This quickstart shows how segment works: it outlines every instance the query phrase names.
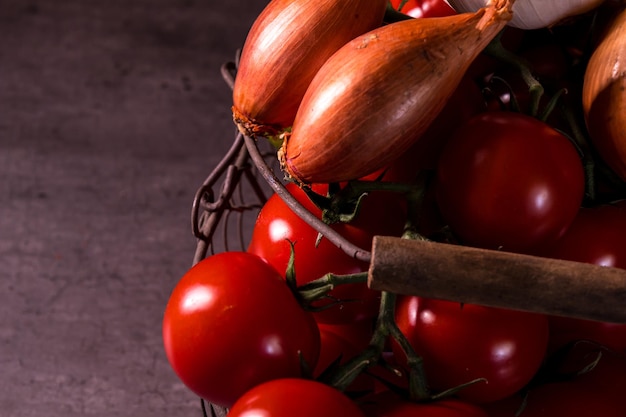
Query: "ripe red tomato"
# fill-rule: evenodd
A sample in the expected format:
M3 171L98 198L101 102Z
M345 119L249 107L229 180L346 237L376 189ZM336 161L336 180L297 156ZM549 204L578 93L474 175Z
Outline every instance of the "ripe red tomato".
M553 370L544 381L562 381L557 383L542 382L538 385L529 387L530 391L525 399L526 393L518 393L503 400L484 405L490 417L592 417L598 415L626 415L626 404L623 400L623 389L626 385L626 356L616 354L591 343L578 343L566 351L559 352L558 356L551 358L549 362L558 361ZM525 403L529 408L518 415L518 411L523 408ZM600 408L593 408L600 403Z
M541 121L519 113L494 111L480 114L461 126L449 140L440 157L437 169L436 188L437 201L444 219L463 244L515 252L533 253L552 243L564 233L576 215L582 202L585 180L581 160L575 148L567 138Z
M429 127L410 148L393 163L388 171L388 176L395 176L399 181L414 180L418 171L426 169L431 170L436 168L438 159L450 135L461 125L476 115L486 110L486 104L482 93L477 83L468 77L464 77L451 96L442 110Z
M550 100L563 89L567 89L562 94L560 100L577 100L576 87L571 84L571 66L561 46L557 44L548 36L541 36L538 40L518 52L519 56L527 61L535 77L540 80L544 91L539 101L537 111L539 115L545 111ZM522 114L530 114L532 97L527 83L522 76L520 70L509 66L494 69L494 73L489 75L485 86L485 90L489 108L493 109L515 111L514 100ZM567 134L571 134L571 128L556 108L548 116L546 123L555 128Z
M581 208L565 234L546 250L545 255L549 257L588 263L609 267L626 268L626 226L626 210L617 206L607 204L589 208Z
M230 410L228 414L229 417L318 417L365 417L356 404L340 391L328 385L311 380L303 379L287 378L285 379L278 379L261 384L253 388L240 397Z
M456 14L456 12L445 0L408 0L404 5L400 11L415 18L442 17ZM397 10L403 0L391 0L392 6Z
M327 332L333 333L346 340L361 350L365 349L369 345L374 329L374 320L368 320L364 321L345 324L336 324L318 323L319 330Z
M361 407L367 417L412 417L416 416L433 417L488 417L485 411L479 406L456 399L446 399L433 402L423 403L413 402L405 399L392 391L385 391L370 396L363 400Z
M319 358L315 369L312 375L316 378L320 377L328 368L337 362L343 364L363 352L368 345L372 333L371 326L368 332L367 329L353 328L359 326L343 325L336 325L318 324L321 338L321 346ZM361 372L347 389L348 392L364 392L373 391L375 380L371 377Z
M479 378L485 378L488 382L478 382L458 392L458 397L476 403L492 402L506 397L519 390L529 382L540 367L546 352L548 336L548 322L546 316L523 312L409 296L398 297L396 309L396 323L423 361L428 382L435 390L445 390ZM391 346L397 359L406 363L405 356L395 341Z
M191 391L210 402L228 408L245 392L261 382L282 377L299 377L301 373L301 356L312 368L317 363L320 346L319 332L312 315L302 309L278 272L255 255L243 252L224 252L207 258L190 269L177 284L170 297L164 314L162 331L165 350L171 366L181 380Z
M519 397L519 407L509 407L508 413L500 410L499 414L489 414L493 417L593 417L597 416L610 417L623 417L625 412L622 398L618 403L606 397L603 393L572 381L549 383L532 388L525 399L525 404L521 413L517 414L517 410L521 408L522 396Z
M549 316L550 330L550 336L549 347L550 351L556 350L572 342L585 340L593 342L619 353L626 354L626 324L618 323L612 323L588 320L566 317Z
M325 238L317 245L318 232L301 219L278 195L273 195L262 208L256 221L248 250L264 259L285 276L291 250L290 241L294 243L296 279L299 286L319 278L330 272L337 274L349 274L367 271L370 264L353 259ZM398 204L400 200L391 198L385 193L372 193L365 198L358 216L352 223L339 223L332 226L348 240L366 250L371 249L373 235L400 235L404 225L404 209ZM339 285L328 294L335 300L321 300L315 307L334 305L314 314L318 322L336 324L345 324L374 317L378 314L379 292L370 290L365 283ZM286 186L290 193L310 211L321 218L321 212L297 185L290 183ZM318 193L327 193L323 185L315 188ZM337 299L341 303L335 304Z
M602 391L608 398L623 399L623 388L626 387L626 354L622 353L616 353L593 343L580 342L573 345L565 352L560 352L559 361L559 366L557 372L563 375L575 375L570 379L589 388L589 390ZM626 410L626 402L621 404Z
M618 206L608 205L602 205L591 208L581 208L568 230L556 243L547 250L546 256L554 258L589 263L609 267L626 268L626 211ZM576 340L590 340L605 346L618 352L626 353L626 324L620 324L561 317L550 317L551 333L550 348L555 349Z

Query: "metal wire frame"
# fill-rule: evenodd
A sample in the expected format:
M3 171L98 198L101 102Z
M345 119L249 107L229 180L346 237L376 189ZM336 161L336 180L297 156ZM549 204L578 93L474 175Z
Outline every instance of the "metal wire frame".
M353 244L308 210L287 191L284 179L279 179L275 172L277 168L277 158L274 150L261 150L263 144L269 146L269 142L263 143L238 132L230 148L199 187L192 202L191 221L192 234L198 239L193 260L194 265L216 251L217 233L221 226L222 233L219 239L223 246L223 250L230 250L229 241L234 237L229 225L235 224L238 248L245 248L246 242L244 219L252 214L256 215L267 199L267 193L276 193L296 214L330 241L350 256L365 262L370 262L371 258L370 252ZM223 64L221 71L222 76L227 85L233 89L239 55L237 54L236 61ZM225 417L229 410L209 403L201 399L202 410L205 416L214 417Z

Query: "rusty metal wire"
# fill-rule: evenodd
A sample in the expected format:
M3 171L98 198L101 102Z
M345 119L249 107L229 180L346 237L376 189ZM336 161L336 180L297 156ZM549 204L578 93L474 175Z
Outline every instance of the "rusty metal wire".
M371 253L351 243L300 204L285 188L284 181L278 178L274 172L277 168L275 154L270 151L261 151L258 140L237 133L232 146L213 170L196 193L192 209L192 232L198 239L198 246L194 260L194 264L205 257L210 249L214 252L215 232L225 215L227 221L234 213L238 219L237 224L240 230L238 236L239 246L244 248L243 223L245 213L259 209L267 199L265 191L276 192L294 212L326 238L350 256L365 262L371 261ZM233 87L239 53L235 62L227 62L222 66L221 73L228 86ZM222 241L224 249L228 248L229 236L229 228L223 227ZM242 177L255 198L250 203L241 183ZM215 193L214 189L221 181L222 185L219 193Z

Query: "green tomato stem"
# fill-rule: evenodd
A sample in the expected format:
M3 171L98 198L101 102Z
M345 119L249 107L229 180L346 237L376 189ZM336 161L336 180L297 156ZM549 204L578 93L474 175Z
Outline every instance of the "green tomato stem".
M524 59L508 50L502 45L501 38L504 31L501 31L488 45L483 52L518 69L522 78L529 88L530 99L529 114L535 118L538 113L539 103L544 91L543 87L532 74L531 65Z
M315 280L303 285L299 286L297 290L299 299L307 306L313 302L319 300L328 296L328 292L340 285L359 283L367 283L368 272L361 272L359 273L341 275L329 273Z
M407 356L407 362L411 370L410 376L411 398L418 400L425 400L430 398L430 394L422 366L422 359L416 353L395 322L395 309L397 294L384 291L381 294L380 308L374 332L368 347L359 355L342 365L332 374L327 382L339 390L345 390L361 372L380 361L387 341L390 336L398 342Z

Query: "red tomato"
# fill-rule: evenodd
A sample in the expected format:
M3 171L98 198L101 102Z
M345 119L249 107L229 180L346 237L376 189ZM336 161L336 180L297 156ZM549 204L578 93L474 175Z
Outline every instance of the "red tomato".
M190 269L177 284L170 297L164 315L162 332L165 349L169 362L180 379L196 394L214 404L229 407L245 392L261 382L282 377L297 377L301 375L301 356L312 368L317 363L320 346L319 332L312 315L302 309L278 272L255 255L243 252L224 252L207 258Z
M433 402L425 403L412 402L403 398L397 394L391 391L387 391L375 394L363 400L361 407L367 417L415 417L419 416L428 417L488 417L485 411L477 405L472 404L456 399L446 399Z
M576 87L570 85L570 64L561 46L557 45L548 36L543 36L537 43L520 51L518 55L527 61L534 76L540 81L544 91L538 104L538 115L545 110L548 103L561 89L567 88L567 92L562 94L560 100L575 100L575 96L570 98L574 93ZM495 69L494 74L490 75L486 88L489 106L492 109L516 111L512 104L514 100L522 113L530 114L531 104L531 97L529 88L527 83L523 78L520 71L509 66ZM559 111L555 108L546 121L549 125L571 134L568 123L562 118Z
M589 263L609 267L626 268L626 214L626 210L612 205L602 205L594 208L581 208L578 214L565 234L546 252L546 256L554 258ZM561 317L550 317L552 350L576 340L590 340L605 346L618 352L626 353L626 324L620 324Z
M504 61L488 54L482 53L477 56L466 72L465 76L477 81L482 85L484 81L489 79L494 72L508 66ZM500 37L500 42L504 48L513 53L517 53L523 44L528 31L514 27L506 26Z
M626 210L617 206L607 204L590 208L581 208L565 234L545 252L546 256L550 257L594 264L609 267L626 268L626 219Z
M458 396L471 402L484 403L502 399L521 389L532 379L542 363L546 352L548 336L548 324L546 316L523 312L408 296L398 298L396 309L396 323L423 361L428 382L435 390L445 390L479 378L485 378L488 382L478 382L458 392ZM398 360L406 362L404 355L397 343L393 343L392 348Z
M291 248L289 241L294 242L295 260L295 272L297 283L301 285L319 278L330 272L337 274L349 274L367 271L369 264L357 260L347 255L325 238L317 245L318 232L301 219L278 195L273 195L262 208L256 221L248 250L264 259L284 275L287 269ZM372 193L365 198L358 217L351 223L336 224L332 226L348 240L366 250L371 249L373 235L400 235L404 225L404 209L397 203L401 200L391 198L385 193ZM342 301L314 314L318 322L338 324L344 324L374 317L378 314L379 292L370 290L365 283L336 286L329 294L335 300L323 300L315 307L328 306L338 300ZM297 185L290 183L286 186L290 193L310 211L321 218L321 212ZM314 189L321 193L326 192L323 186Z
M569 350L559 357L560 365L557 370L560 374L569 375L575 375L571 380L579 384L586 386L590 390L601 391L607 398L620 399L623 397L623 390L626 385L626 354L623 353L619 354L592 343L579 342L572 346ZM626 410L626 403L622 403L623 406Z
M361 335L361 329L351 329L349 325L340 326L334 325L318 324L321 340L321 348L319 358L313 376L317 378L332 365L338 362L342 364L362 353L369 343L370 335L366 341L364 335ZM347 389L347 391L356 392L365 392L374 390L374 379L364 374L360 374ZM373 333L370 328L369 334Z
M238 400L229 411L228 417L310 417L365 417L356 404L340 391L330 386L311 380L293 379L278 379L261 384L253 388L242 396Z
M436 185L437 201L444 219L463 244L480 247L518 252L533 253L552 243L564 233L576 215L582 202L585 182L581 160L576 150L566 137L539 120L518 113L508 112L487 112L478 115L458 129L446 144L438 163Z
M402 181L408 179L412 180L420 170L436 168L437 161L448 139L457 128L474 116L486 110L486 104L482 93L478 85L468 77L464 77L442 110L429 127L420 137L391 167L388 175L394 175ZM405 174L403 179L401 173L411 172L410 177Z
M524 395L520 393L497 402L484 405L490 417L585 417L626 415L626 404L623 400L623 390L626 385L626 356L609 351L595 344L582 342L574 345L566 351L559 352L556 357L549 359L549 363L558 362L553 368L554 372L546 377L554 381L563 381L558 383L543 383L535 387L530 387L530 393L526 399L528 408L520 414L516 414L524 405Z
M321 331L333 333L347 341L358 349L363 351L369 344L373 334L374 324L374 320L367 320L363 321L346 324L336 324L318 323L318 326Z
M441 17L448 16L456 14L456 11L444 0L408 0L404 5L400 11L403 13L416 18ZM397 10L403 0L391 0L392 6Z
M517 415L515 410L507 414L493 414L494 417L593 417L599 416L606 417L623 417L625 412L622 398L618 403L609 400L602 393L571 381L566 382L548 383L531 389L526 398L526 402L521 413Z
M552 316L549 317L550 329L550 350L552 351L564 346L569 343L576 341L583 340L591 341L619 353L626 354L626 324L616 323L611 323L573 318Z

